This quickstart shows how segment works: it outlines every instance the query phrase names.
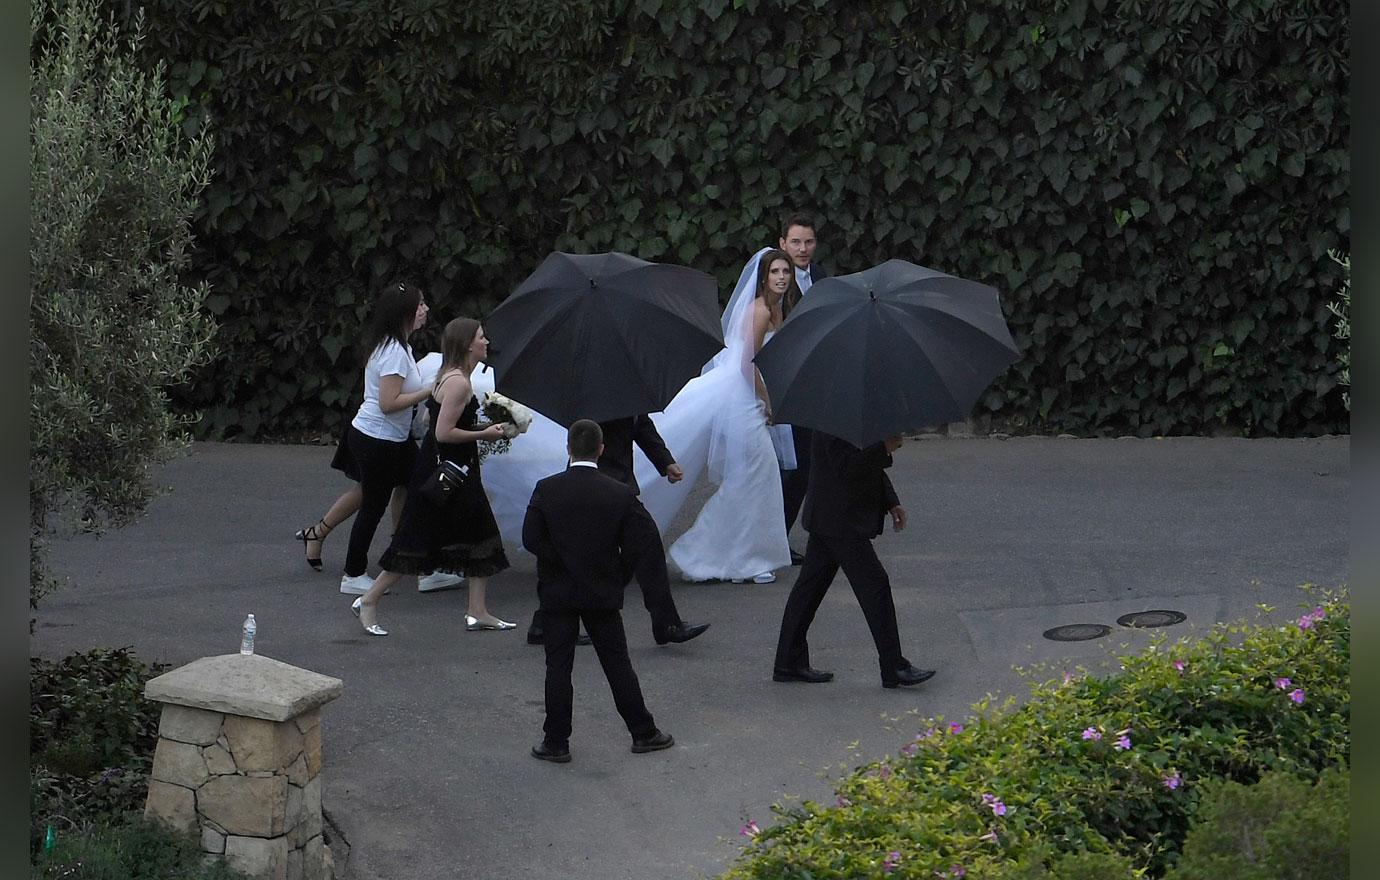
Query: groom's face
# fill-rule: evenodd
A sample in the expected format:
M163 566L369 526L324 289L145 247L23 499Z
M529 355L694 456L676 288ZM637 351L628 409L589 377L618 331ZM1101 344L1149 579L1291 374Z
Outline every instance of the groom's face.
M812 228L799 225L792 225L787 230L786 235L779 240L779 247L789 255L796 266L802 269L808 269L811 263L816 244L815 232Z

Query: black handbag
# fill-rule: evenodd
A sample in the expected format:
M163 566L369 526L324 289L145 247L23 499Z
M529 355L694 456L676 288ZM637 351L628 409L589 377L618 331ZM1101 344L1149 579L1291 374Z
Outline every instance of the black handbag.
M432 504L441 508L449 507L459 497L461 488L471 477L469 466L438 458L437 466L419 487L418 492Z

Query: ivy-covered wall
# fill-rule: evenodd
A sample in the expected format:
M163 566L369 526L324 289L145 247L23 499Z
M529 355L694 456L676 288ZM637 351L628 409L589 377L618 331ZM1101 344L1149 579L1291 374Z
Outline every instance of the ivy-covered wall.
M976 413L1027 430L1149 434L1232 430L1254 435L1348 431L1327 304L1342 283L1328 248L1349 249L1349 7L1334 0L776 0L514 0L463 4L445 0L152 0L145 6L152 57L165 61L190 118L209 115L217 137L216 175L199 222L199 265L211 282L225 358L182 397L204 412L204 436L259 436L333 429L360 382L354 344L374 286L400 272L421 281L440 318L485 313L552 250L622 251L711 271L728 290L748 253L775 240L778 218L795 207L819 214L819 260L838 275L896 256L997 286L1024 358L987 393Z

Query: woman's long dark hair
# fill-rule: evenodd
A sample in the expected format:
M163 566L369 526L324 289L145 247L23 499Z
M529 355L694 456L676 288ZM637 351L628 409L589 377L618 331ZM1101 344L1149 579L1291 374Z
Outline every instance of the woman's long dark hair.
M788 287L783 296L781 305L783 321L801 298L802 294L795 274L794 263L786 252L780 249L772 249L764 253L759 263L755 296L761 296L765 289L771 264L780 259L784 259L790 268L790 279Z
M375 299L370 322L362 342L362 352L365 362L382 345L391 339L406 347L418 306L422 300L421 288L396 280L384 288Z
M475 365L466 363L470 348L476 337L481 324L477 319L462 317L453 319L446 324L441 343L442 363L437 375L438 379L450 369L460 369L467 372Z

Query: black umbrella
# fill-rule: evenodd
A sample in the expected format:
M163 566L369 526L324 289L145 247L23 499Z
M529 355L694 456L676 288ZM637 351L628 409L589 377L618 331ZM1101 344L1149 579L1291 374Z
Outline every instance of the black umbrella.
M964 418L989 383L1020 356L1003 318L996 289L895 259L862 272L815 282L788 319L755 358L770 396L775 420L821 430L862 447L898 433Z
M491 341L489 364L494 368L496 390L567 426L581 417L602 421L660 411L723 345L715 278L687 267L653 263L619 252L585 255L556 252L547 257L485 321L485 334Z

